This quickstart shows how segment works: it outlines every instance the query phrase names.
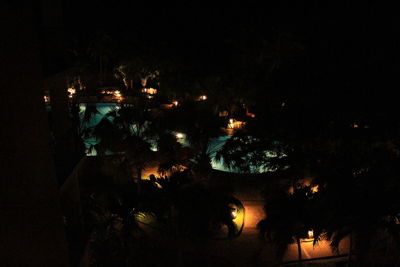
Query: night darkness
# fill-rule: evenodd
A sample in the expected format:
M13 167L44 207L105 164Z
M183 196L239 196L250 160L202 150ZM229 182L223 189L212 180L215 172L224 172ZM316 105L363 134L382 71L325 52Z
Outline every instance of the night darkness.
M381 266L399 266L400 226L400 129L398 96L400 65L400 37L399 19L393 7L369 3L351 3L347 1L280 1L252 7L237 5L157 8L119 1L105 3L71 0L42 1L26 4L0 3L0 89L1 122L0 149L0 266L77 266L81 267L180 266Z

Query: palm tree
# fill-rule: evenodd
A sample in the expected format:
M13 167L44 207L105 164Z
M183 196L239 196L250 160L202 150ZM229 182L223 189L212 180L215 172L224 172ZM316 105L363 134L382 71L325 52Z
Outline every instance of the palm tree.
M300 265L302 260L301 245L301 239L306 238L309 229L314 229L315 222L313 219L315 216L313 206L314 198L317 196L311 191L311 187L306 186L304 187L299 187L290 195L285 189L274 193L268 193L266 196L266 201L265 210L267 215L266 219L260 221L258 225L262 237L273 244L275 248L275 257L278 263L281 263L284 255L287 250L289 244L296 243L298 251L298 260ZM318 237L314 242L318 242Z
M111 46L112 38L107 34L103 32L97 32L88 47L88 51L87 51L90 57L98 64L100 85L102 85L104 80L104 72L112 52Z
M190 102L184 103L170 114L170 115L173 120L169 120L171 123L169 127L176 131L186 133L186 141L190 149L190 164L194 172L199 174L202 173L206 175L211 169L211 154L214 152L210 142L212 138L215 138L223 135L222 126L223 126L222 122L213 112L207 103L199 102Z
M145 169L148 162L153 157L153 153L151 149L151 137L150 132L151 124L151 116L145 102L140 102L146 100L137 101L133 106L123 107L118 107L108 113L95 128L93 133L99 142L95 146L98 153L102 155L109 153L118 153L123 154L123 163L131 174L136 173L136 177L139 193L142 179L142 171Z

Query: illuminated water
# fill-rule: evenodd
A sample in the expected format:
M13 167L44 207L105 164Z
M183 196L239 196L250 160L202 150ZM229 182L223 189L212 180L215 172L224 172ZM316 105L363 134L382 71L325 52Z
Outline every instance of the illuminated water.
M222 147L231 136L221 136L221 137L210 139L209 147L208 150L211 156L213 169L218 170L230 172L239 172L239 170L229 169L224 166L222 162L216 160L215 157L216 154ZM83 126L88 128L96 126L105 116L107 113L120 106L120 104L114 103L96 103L97 113L93 115L89 121L85 122ZM94 138L86 138L84 141L86 149L86 154L89 156L94 156L98 154L93 147L98 141ZM80 107L80 119L83 124L84 118L84 114L86 110L86 104L81 103L79 107ZM181 138L178 138L178 142L185 146L189 146L184 133ZM263 172L266 170L259 169L255 169L251 172ZM151 149L155 150L155 146Z

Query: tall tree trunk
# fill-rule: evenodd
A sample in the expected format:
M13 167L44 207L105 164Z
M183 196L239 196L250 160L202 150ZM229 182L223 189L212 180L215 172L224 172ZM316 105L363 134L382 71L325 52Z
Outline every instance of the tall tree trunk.
M299 265L302 266L302 258L301 243L300 238L296 238L298 253L298 257Z

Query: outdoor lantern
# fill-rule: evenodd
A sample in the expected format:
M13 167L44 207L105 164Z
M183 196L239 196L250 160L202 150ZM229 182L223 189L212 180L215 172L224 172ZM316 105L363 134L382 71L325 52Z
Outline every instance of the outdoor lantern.
M237 215L238 215L238 211L237 206L233 204L229 204L230 214L230 215L232 219L232 220L236 219Z
M313 230L309 230L308 233L308 237L309 239L313 239L314 237Z
M301 238L301 242L313 242L314 240L314 234L313 230L308 230L307 233L307 237L302 239Z
M231 211L231 215L232 219L235 219L237 217L237 213L236 209L235 209Z
M115 90L114 92L114 96L119 97L121 97L121 94L119 90Z
M76 92L77 91L73 88L68 88L67 90L69 94L68 97L70 98L74 97L73 96Z

